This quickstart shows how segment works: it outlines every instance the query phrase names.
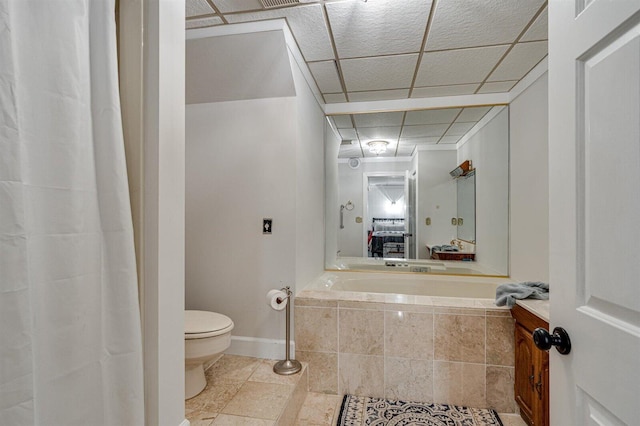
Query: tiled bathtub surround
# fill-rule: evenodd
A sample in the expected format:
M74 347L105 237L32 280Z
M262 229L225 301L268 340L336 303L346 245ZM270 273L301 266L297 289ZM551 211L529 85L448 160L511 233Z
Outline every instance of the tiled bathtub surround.
M295 298L295 324L296 358L309 364L310 391L333 394L351 394L492 408L502 413L515 412L513 389L514 371L513 322L509 310L493 306L493 300L484 299L444 298L421 296L406 296L342 292L304 291Z

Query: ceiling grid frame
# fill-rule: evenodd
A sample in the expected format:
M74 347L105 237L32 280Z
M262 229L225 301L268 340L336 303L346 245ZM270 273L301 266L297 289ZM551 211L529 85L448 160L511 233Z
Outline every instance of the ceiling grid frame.
M197 28L234 25L235 21L229 18L246 16L250 14L300 8L300 13L282 13L286 16L261 19L249 19L243 22L253 22L283 19L288 27L292 28L289 16L294 20L298 33L305 30L300 23L312 22L314 30L313 37L317 34L323 37L320 41L325 46L316 48L309 57L306 48L313 45L314 41L309 35L301 37L306 44L304 51L296 32L289 31L308 68L312 63L333 61L340 85L327 86L333 91L320 92L319 101L324 101L324 107L328 114L334 114L342 110L349 120L357 138L359 150L363 158L369 158L365 136L375 136L375 132L363 131L357 125L355 116L368 110L375 111L388 106L390 111L404 110L398 136L388 139L391 144L395 142L395 147L387 155L397 156L401 150L405 156L409 145L413 144L413 152L424 146L441 144L445 146L451 142L447 133L456 124L456 120L463 114L464 109L460 110L457 115L435 143L424 138L421 143L419 136L403 143L403 132L407 125L408 111L421 109L439 108L431 105L441 105L440 108L455 108L453 98L457 98L458 105L479 106L485 102L503 105L511 97L510 93L519 91L528 76L548 62L544 47L530 49L536 57L544 53L544 56L531 67L532 61L513 62L497 71L508 59L516 46L547 41L545 19L548 14L548 1L539 2L526 8L526 19L521 12L518 16L518 6L510 7L511 13L501 15L503 20L497 22L501 25L505 22L503 18L514 16L519 24L506 24L505 28L509 27L509 38L516 34L516 38L510 42L493 44L485 43L478 46L469 46L474 40L465 36L458 36L457 41L464 41L465 45L448 47L442 43L442 31L436 37L434 46L439 48L429 50L429 42L434 28L445 28L442 21L435 25L439 18L436 12L438 7L444 0L431 0L429 5L424 3L419 9L421 14L412 21L412 28L424 28L418 52L403 52L399 50L387 49L390 53L378 54L370 49L365 54L359 55L353 49L347 58L342 58L338 48L332 20L333 14L340 10L350 13L367 7L359 4L352 7L329 6L336 3L345 3L349 0L319 0L271 8L257 8L259 3L251 0L240 2L241 6L236 6L228 0L198 0L211 7L213 13L190 16L185 20L196 28L198 22L202 21L202 25ZM454 83L444 84L448 79L442 78L438 84L422 86L418 85L420 70L425 64L423 58L429 53L462 51L460 50L493 47L504 46L505 50L494 65L489 69L490 63L472 78L483 79L477 83ZM399 57L405 55L417 55L410 81L406 81L404 76L383 87L373 87L385 74L373 78L370 83L357 85L354 90L349 91L347 83L357 76L360 66L347 69L351 74L346 76L341 60L371 60L370 64L364 61L362 65L373 66L376 59ZM397 8L393 0L372 0L370 4L379 3L383 5L376 9L385 14L390 14L394 9L384 9L387 5L391 8ZM393 18L386 19L381 14L379 20L381 25L394 21L397 29L399 24L398 17L404 15L393 12ZM312 20L307 21L305 17L306 12L301 9L311 5L318 5L313 7L314 13ZM474 29L483 23L470 14L467 9L467 15ZM501 41L506 39L489 35L481 41ZM315 85L319 88L317 76L309 70L309 76ZM343 37L348 37L343 23L337 28ZM407 71L411 65L407 59L402 66L402 72ZM392 62L380 66L395 70L394 65L398 62ZM417 42L419 35L416 30L412 30L412 40ZM393 34L392 27L385 27L384 34ZM446 16L455 16L455 10L450 7ZM378 22L371 13L366 13L373 22ZM198 12L206 12L205 7L199 7ZM494 73L500 80L490 80ZM404 38L408 32L398 31ZM468 67L474 67L473 62L468 62ZM417 48L411 44L407 50ZM416 24L424 21L424 27ZM315 59L322 56L330 59ZM357 19L357 15L353 15L350 19ZM453 101L444 100L449 96ZM512 0L525 2L529 0ZM382 44L378 38L377 45ZM519 56L527 56L521 52ZM448 19L444 22L454 22ZM487 72L483 77L481 72ZM422 83L428 82L422 78ZM393 43L398 44L397 38ZM350 0L356 2L364 0ZM379 48L378 52L385 51Z

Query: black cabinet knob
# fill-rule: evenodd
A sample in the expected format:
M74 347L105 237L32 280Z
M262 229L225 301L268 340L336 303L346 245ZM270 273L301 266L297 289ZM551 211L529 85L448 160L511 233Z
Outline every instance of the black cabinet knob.
M533 331L532 336L535 344L539 349L547 351L553 346L555 346L559 353L565 355L570 353L571 349L571 342L568 333L562 327L557 327L553 329L553 334L549 334L549 332L543 328L537 328Z

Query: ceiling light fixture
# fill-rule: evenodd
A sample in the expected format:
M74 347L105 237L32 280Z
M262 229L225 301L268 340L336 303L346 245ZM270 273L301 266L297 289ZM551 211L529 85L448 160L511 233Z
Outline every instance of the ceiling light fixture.
M383 140L375 140L367 143L370 152L374 154L379 155L387 151L388 142Z

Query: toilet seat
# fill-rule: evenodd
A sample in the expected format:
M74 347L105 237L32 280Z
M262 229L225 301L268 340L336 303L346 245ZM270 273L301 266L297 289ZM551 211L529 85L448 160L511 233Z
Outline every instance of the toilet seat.
M187 310L185 312L185 339L198 339L222 335L230 332L234 327L233 321L228 317L222 314L207 311Z

